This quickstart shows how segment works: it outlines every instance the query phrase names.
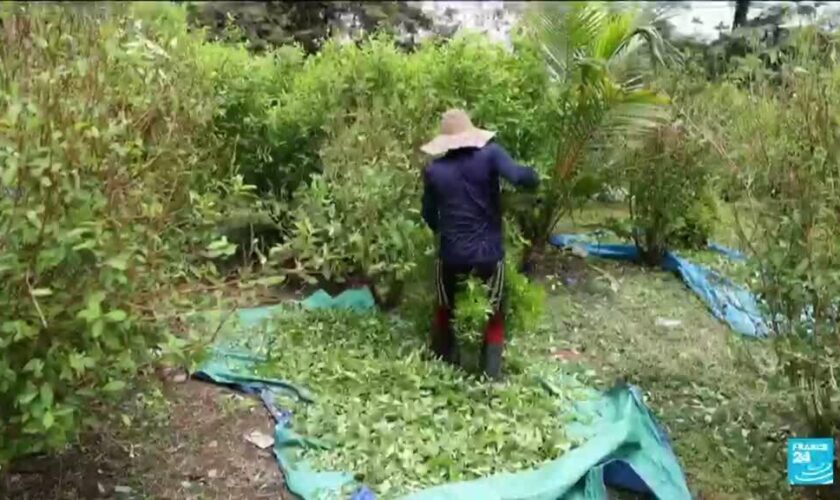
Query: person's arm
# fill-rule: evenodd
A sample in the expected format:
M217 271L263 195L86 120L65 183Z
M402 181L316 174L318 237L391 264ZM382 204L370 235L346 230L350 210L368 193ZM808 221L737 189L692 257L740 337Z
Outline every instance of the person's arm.
M438 225L439 215L437 203L433 189L429 182L428 176L428 172L424 170L424 190L422 198L422 204L421 213L422 217L431 230L436 234L438 230Z
M539 183L539 178L536 172L531 168L518 165L502 147L496 144L492 144L493 163L498 174L516 187L529 188L535 188Z

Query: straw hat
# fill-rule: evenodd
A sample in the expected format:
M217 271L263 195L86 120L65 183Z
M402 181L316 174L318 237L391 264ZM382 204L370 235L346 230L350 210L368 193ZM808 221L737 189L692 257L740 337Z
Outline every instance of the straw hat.
M439 135L420 148L423 152L432 156L440 156L451 150L470 147L480 148L485 145L495 136L495 132L480 129L474 126L466 112L459 109L452 109L445 112L442 116Z

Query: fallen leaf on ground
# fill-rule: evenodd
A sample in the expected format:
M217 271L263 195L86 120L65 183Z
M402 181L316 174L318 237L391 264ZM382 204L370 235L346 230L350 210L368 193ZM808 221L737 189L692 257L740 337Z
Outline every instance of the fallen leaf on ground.
M656 326L667 328L673 328L683 325L681 320L661 318L656 318Z
M261 449L266 449L273 445L274 439L270 436L258 430L255 430L245 436L246 441L250 442L256 446Z
M552 358L559 360L569 360L576 359L580 357L580 353L575 349L557 349L552 352Z

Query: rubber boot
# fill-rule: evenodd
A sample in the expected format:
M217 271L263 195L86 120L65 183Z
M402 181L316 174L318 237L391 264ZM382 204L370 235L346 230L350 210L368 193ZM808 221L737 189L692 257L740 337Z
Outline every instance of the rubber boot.
M452 332L450 321L450 312L445 308L441 307L436 311L435 321L432 329L431 342L431 349L434 355L447 363L455 365L459 364L459 351L457 343Z
M439 332L435 332L432 339L431 350L436 357L445 362L452 365L459 365L460 361L460 354L458 346L454 339L450 334L447 339L446 333L440 334Z
M501 313L495 313L489 320L485 328L484 337L484 341L481 352L480 366L485 375L492 380L499 381L502 379L502 365L504 346L504 319Z
M482 347L481 358L481 368L484 375L494 382L498 382L503 380L502 368L504 345L502 344L489 344L485 343Z

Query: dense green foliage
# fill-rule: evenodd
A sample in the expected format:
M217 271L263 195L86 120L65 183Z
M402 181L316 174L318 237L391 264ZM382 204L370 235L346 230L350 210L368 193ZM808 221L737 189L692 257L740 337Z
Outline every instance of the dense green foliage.
M4 11L3 86L2 241L2 292L7 305L3 319L3 404L13 410L4 414L3 458L60 445L77 430L84 400L123 387L163 332L148 320L148 298L162 294L170 280L207 273L202 257L223 258L236 248L222 240L203 248L220 229L241 250L296 276L323 282L359 280L373 285L383 305L396 304L409 276L417 277L432 247L430 233L422 226L417 209L423 160L416 150L435 130L439 113L454 105L472 110L477 122L494 129L516 157L534 161L541 152L541 113L549 79L535 51L518 42L516 53L477 36L462 36L444 45L429 44L410 54L398 51L389 38L373 39L359 46L329 42L317 56L305 59L299 49L286 46L256 57L240 45L206 43L201 33L187 34L185 10L179 6L142 3L131 7L103 6L75 10L10 6ZM242 204L243 181L258 188L248 207Z
M150 26L130 22L121 14L46 7L4 6L0 45L0 248L0 402L1 408L0 463L15 455L60 446L75 431L89 401L120 390L157 341L160 327L149 323L144 301L190 265L191 256L203 249L224 193L234 194L240 186L214 164L212 124L215 94L196 54L196 41L188 36L169 37Z
M810 27L795 33L795 56L780 56L781 67L778 75L745 59L743 67L729 76L736 83L747 77L751 85L739 89L729 84L708 90L736 96L735 102L751 108L751 112L734 115L724 128L717 122L720 109L708 108L700 115L718 142L721 154L747 183L743 188L747 206L751 209L738 221L743 240L758 265L759 272L754 286L764 301L777 348L778 364L768 374L787 377L812 435L837 435L840 410L834 373L838 366L837 342L840 335L837 320L837 299L840 289L837 245L840 232L840 202L838 160L840 149L836 104L840 93L840 73L835 65L824 65L825 57L836 58L836 39L825 45L825 35Z
M543 313L545 294L542 285L530 281L518 270L518 258L508 256L505 261L502 310L505 317L505 339L510 339L519 333L535 331ZM458 336L477 345L481 344L485 325L492 312L488 285L475 277L467 277L458 287L456 291L453 324Z
M273 53L259 56L250 55L244 47L203 44L198 55L199 63L208 71L221 107L215 110L216 129L226 149L222 152L242 173L246 182L255 186L263 193L272 191L279 195L294 189L301 178L295 175L298 171L289 165L299 160L290 155L288 144L299 140L295 130L274 121L271 114L280 96L290 87L293 76L303 63L302 54L294 48L280 49Z
M517 271L520 258L540 249L558 222L607 184L627 188L630 223L626 232L652 264L671 248L703 248L716 228L718 199L730 201L754 277L742 277L761 296L772 324L777 362L760 366L759 376L797 397L809 435L837 435L840 409L837 397L840 203L837 35L812 29L790 30L783 44L747 40L710 71L708 54L687 46L685 65L677 63L647 16L594 3L540 6L514 33L511 48L470 33L404 50L387 32L351 44L330 40L309 48L282 44L255 54L247 44L208 42L204 32L188 32L186 9L169 3L78 7L3 5L0 11L0 403L0 461L62 446L80 427L93 401L118 393L158 347L177 350L182 345L154 320L150 305L177 280L216 277L220 270L206 262L238 252L259 262L273 284L288 277L312 284L369 284L381 306L396 306L404 322L336 315L286 318L275 324L268 372L323 389L327 405L307 406L299 423L314 433L350 445L314 457L320 464L354 469L386 491L487 474L512 460L515 469L555 455L568 445L549 415L557 403L530 387L518 370L510 387L490 390L422 358L418 353L431 316L434 238L418 216L423 158L417 148L435 133L440 113L453 106L467 109L478 126L498 131L497 139L519 162L536 167L544 182L535 194L506 193L508 252L505 307L512 338L532 334L543 307L543 290ZM378 462L392 444L435 456L425 436L432 431L462 436L445 445L462 463L398 457L399 479L388 483L391 464ZM459 329L466 334L480 332L488 311L483 287L472 282L458 298ZM371 429L352 419L386 420L396 418L373 442L355 438ZM428 404L440 406L447 419L428 419ZM518 416L517 428L503 426L504 412ZM467 447L476 432L488 445ZM382 396L376 384L392 386L395 392ZM382 405L362 406L360 401L377 397ZM378 458L365 463L359 458L376 451ZM483 405L496 396L503 406Z
M426 44L410 55L401 53L388 38L377 38L362 46L329 44L314 58L308 60L277 107L278 121L306 128L308 138L289 142L288 151L310 159L293 164L301 176L310 179L292 196L289 224L283 228L288 239L274 252L280 264L294 263L292 273L309 275L322 282L354 277L374 285L383 304L393 305L399 298L408 274L432 242L420 220L416 205L421 193L421 169L426 159L418 154L418 147L434 133L440 113L453 105L471 109L476 122L498 131L500 139L515 157L536 162L547 151L541 137L545 115L541 114L549 81L538 56L524 44L513 54L503 47L476 36L461 36L444 45ZM522 123L534 123L534 127L522 127Z
M383 305L395 305L404 284L417 259L432 242L417 215L417 204L419 177L412 167L408 154L389 131L387 122L373 114L363 113L331 139L322 152L325 168L323 173L315 176L294 197L290 238L271 252L281 264L291 259L296 264L290 272L314 283L320 280L339 282L354 278L370 284Z

